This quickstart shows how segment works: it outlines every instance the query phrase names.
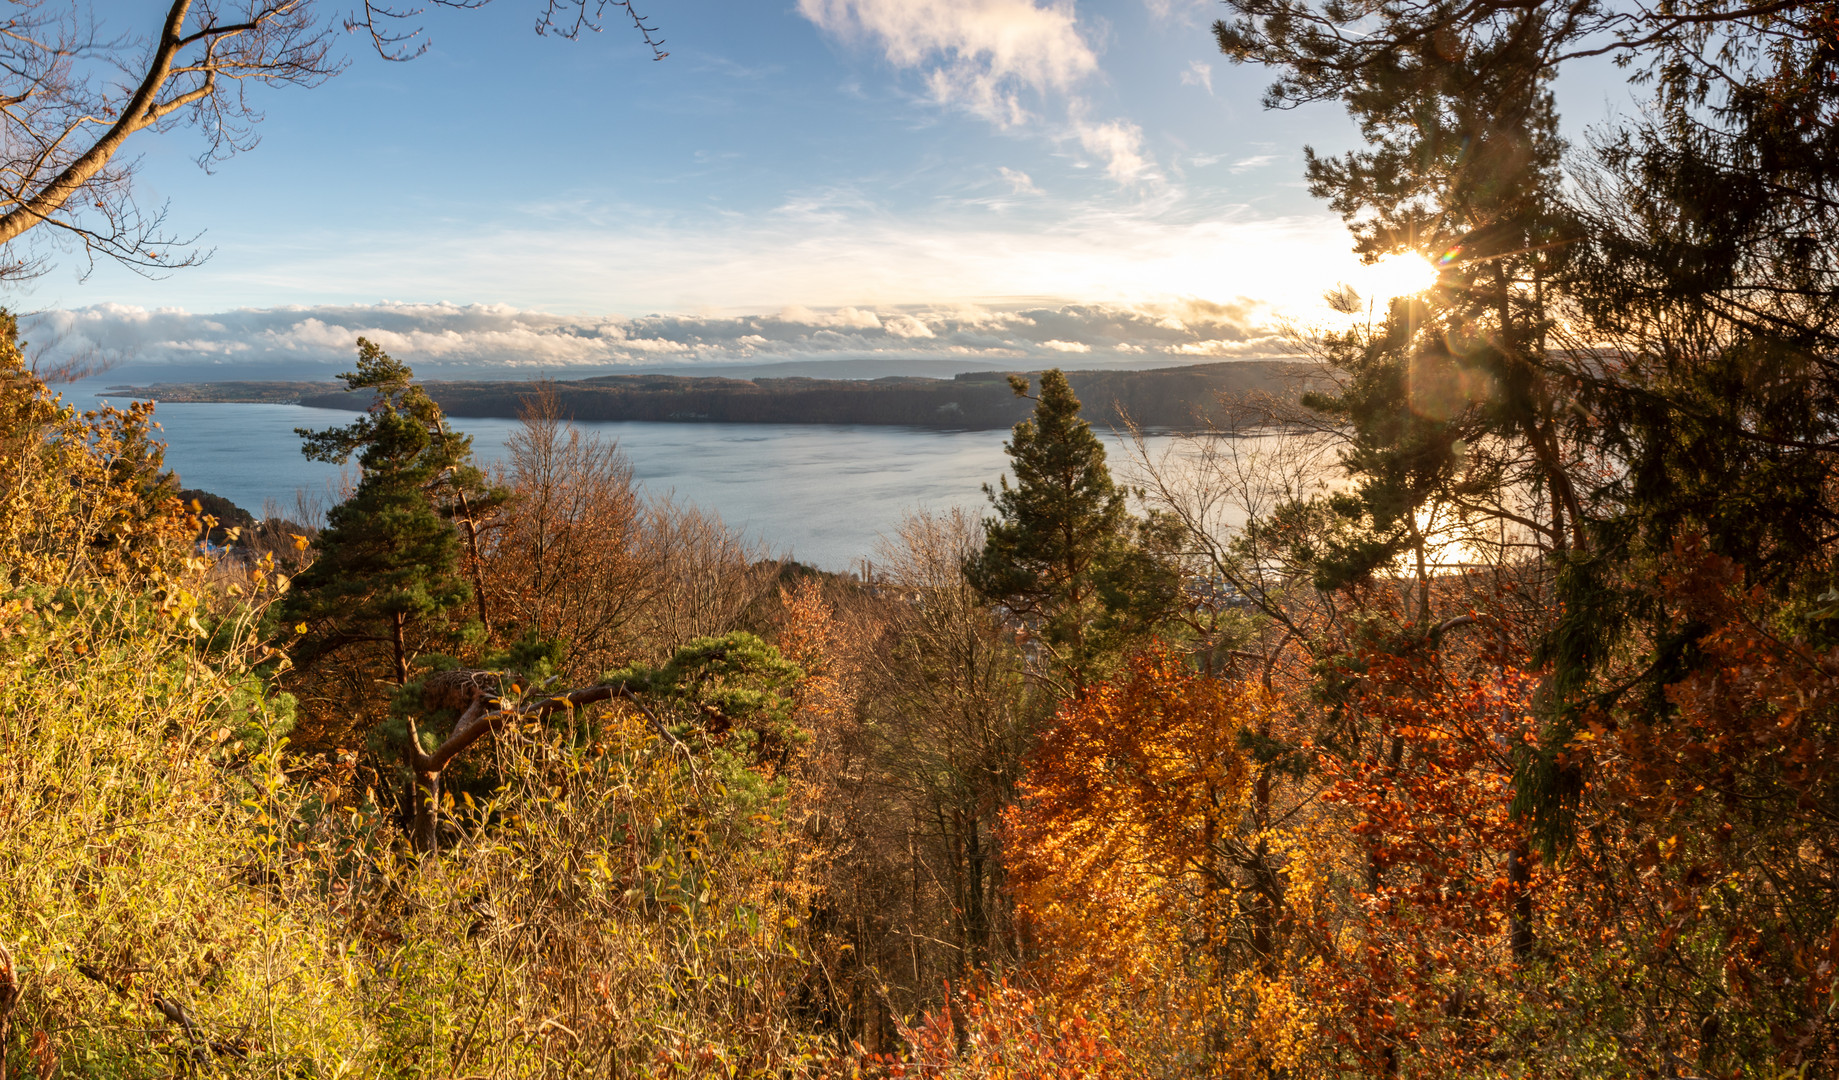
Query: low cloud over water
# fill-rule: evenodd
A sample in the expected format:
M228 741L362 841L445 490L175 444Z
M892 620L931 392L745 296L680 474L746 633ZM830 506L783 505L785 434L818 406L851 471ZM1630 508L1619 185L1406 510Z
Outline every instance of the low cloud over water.
M453 368L555 369L776 362L849 359L937 361L957 360L1000 367L1146 361L1165 355L1170 363L1270 357L1286 353L1265 310L1251 301L1223 304L1192 300L1150 305L1045 302L1006 306L785 308L769 313L726 315L564 316L501 305L395 304L240 309L208 314L110 304L38 313L25 320L25 335L46 360L89 354L111 364L231 365L248 377L285 377L288 368L349 363L356 337L367 336L403 360Z

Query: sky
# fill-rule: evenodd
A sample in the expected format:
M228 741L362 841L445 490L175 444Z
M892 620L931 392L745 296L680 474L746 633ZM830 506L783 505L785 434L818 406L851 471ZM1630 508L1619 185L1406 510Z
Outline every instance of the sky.
M221 366L225 376L283 378L345 363L360 332L405 359L455 370L583 371L624 366L875 359L972 368L1218 360L1282 354L1281 325L1320 316L1320 293L1345 281L1368 293L1397 291L1398 269L1360 267L1338 220L1305 190L1302 147L1343 151L1357 142L1351 125L1334 105L1273 114L1258 104L1269 74L1227 63L1208 30L1223 8L1194 0L781 0L750 3L642 0L670 55L658 62L614 9L603 32L571 40L536 35L530 0L497 0L479 11L432 9L419 22L429 49L411 63L387 63L355 36L341 36L347 70L319 88L259 88L261 145L204 171L193 161L203 142L189 130L135 136L144 202L165 202L175 230L199 233L209 261L155 280L68 257L10 305L34 313L27 334L52 351L95 350L115 363Z

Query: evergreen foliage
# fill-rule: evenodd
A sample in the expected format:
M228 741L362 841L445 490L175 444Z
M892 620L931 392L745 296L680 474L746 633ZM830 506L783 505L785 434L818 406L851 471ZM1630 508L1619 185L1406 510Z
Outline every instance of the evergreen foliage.
M409 634L451 616L475 595L461 568L461 537L435 501L443 490L485 492L484 476L471 459L471 438L450 431L439 408L412 379L412 371L361 337L356 371L341 375L349 391L371 390L375 397L366 415L348 425L318 431L299 429L307 458L340 465L356 456L362 474L352 496L329 511L326 526L316 538L317 560L296 579L281 618L306 625L305 640L296 648L300 663L310 663L356 642L386 643L391 647L395 682L409 682L414 653ZM440 637L455 638L460 628L446 627Z
M1802 8L1762 25L1737 8L1713 3L1686 20L1646 9L1616 15L1594 7L1387 7L1355 38L1338 31L1352 15L1339 5L1233 0L1234 18L1215 27L1226 54L1275 69L1269 104L1339 99L1358 122L1371 148L1336 159L1310 157L1311 188L1346 218L1366 256L1411 249L1437 258L1441 276L1427 295L1395 305L1381 330L1325 341L1324 356L1347 375L1341 390L1307 402L1347 426L1352 492L1323 499L1341 525L1311 550L1323 587L1363 579L1416 545L1413 522L1430 514L1511 524L1550 560L1556 603L1535 650L1545 676L1539 701L1548 729L1523 763L1520 802L1548 844L1567 842L1578 777L1559 760L1591 709L1631 707L1662 717L1671 709L1661 688L1693 668L1702 631L1651 584L1654 568L1682 536L1697 535L1802 612L1832 581L1824 546L1835 522L1830 504L1835 274L1831 248L1812 239L1831 228L1839 151L1827 125L1800 122L1831 107L1835 89L1809 74L1833 63L1826 22ZM1586 53L1592 40L1644 68L1655 89L1649 112L1596 134L1575 167L1584 182L1565 187L1550 81L1565 58ZM1614 670L1631 648L1647 658L1634 672Z
M1042 373L1033 418L1018 423L1005 447L1015 479L1001 477L998 489L984 488L997 514L985 520L985 546L965 567L970 580L985 596L1001 603L1033 629L1057 666L1075 688L1103 675L1129 640L1145 632L1175 601L1178 581L1168 554L1170 530L1164 521L1134 517L1126 505L1127 492L1112 481L1102 443L1079 415L1080 404L1062 373L1056 369ZM1028 379L1011 375L1011 387L1018 396L1027 396Z
M1460 384L1464 372L1445 357L1413 355L1414 323L1422 322L1422 304L1408 299L1395 306L1378 332L1351 330L1325 341L1325 352L1348 376L1336 391L1305 393L1302 403L1343 424L1348 436L1340 461L1354 482L1350 490L1322 496L1323 509L1337 527L1316 532L1297 552L1298 558L1312 567L1315 585L1331 591L1389 569L1408 552L1422 556L1428 543L1419 519L1426 506L1483 498L1500 488L1498 471L1479 466L1467 450L1487 436L1486 423L1460 398L1453 403L1427 401L1427 383L1438 377Z

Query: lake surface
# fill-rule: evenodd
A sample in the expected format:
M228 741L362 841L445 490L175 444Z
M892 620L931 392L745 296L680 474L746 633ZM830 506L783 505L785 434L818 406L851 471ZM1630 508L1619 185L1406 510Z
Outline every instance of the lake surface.
M765 543L775 553L834 570L854 569L914 509L986 508L980 486L1004 474L1006 431L955 432L874 426L623 423L583 423L580 428L618 441L648 495L673 496L719 514L731 527ZM257 515L295 516L297 491L327 507L338 499L340 469L304 459L296 427L322 428L349 422L355 414L290 405L163 403L155 411L168 447L166 460L185 486L220 494ZM505 438L520 425L514 419L453 419L455 428L473 436L476 454L487 464L503 459ZM1114 463L1121 457L1115 437L1109 437Z

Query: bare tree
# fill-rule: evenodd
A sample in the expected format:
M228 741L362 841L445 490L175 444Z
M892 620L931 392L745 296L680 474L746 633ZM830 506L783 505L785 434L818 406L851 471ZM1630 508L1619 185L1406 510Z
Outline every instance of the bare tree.
M138 160L122 152L137 133L195 127L205 140L197 161L205 167L255 145L260 113L250 95L255 86L318 86L346 66L333 50L337 23L316 0L171 0L141 32L119 32L106 25L86 0L12 0L0 22L0 281L30 277L48 267L48 246L74 246L92 267L99 256L148 274L195 264L208 255L192 247L197 236L176 234L165 225L165 207L142 207L133 182ZM405 28L423 9L393 9L367 1L362 11L343 20L344 29L363 31L385 59L408 59L426 49L418 28ZM628 4L598 0L546 0L536 30L571 37L595 29L609 5L624 10L659 60L661 39ZM434 0L445 7L480 7L488 0Z
M889 632L870 672L875 687L866 706L887 785L908 808L918 834L913 840L929 848L928 868L946 890L950 928L963 966L973 969L1013 957L1013 929L1004 886L999 817L1015 800L1023 759L1045 707L1026 680L1022 646L964 574L963 566L983 545L983 527L969 512L955 510L939 515L917 513L904 520L895 539L881 549L887 584L899 590L901 601L890 611Z
M515 505L493 531L488 547L486 595L503 624L569 642L571 675L592 676L623 659L625 631L655 588L644 528L643 505L633 486L631 466L616 443L583 433L563 419L555 391L545 385L520 411L522 425L506 440L511 459L499 480L514 493Z
M176 0L167 7L157 31L146 37L110 37L92 12L79 5L30 0L14 7L0 27L0 205L0 244L7 249L0 275L17 277L42 269L43 259L19 251L14 243L41 224L77 245L92 264L98 254L142 270L194 264L201 256L164 228L164 210L148 212L137 203L132 182L136 162L120 157L128 138L144 130L167 131L190 123L206 136L199 162L207 164L254 145L253 125L259 118L248 97L251 84L317 86L343 66L330 55L331 33L305 0Z
M826 915L851 941L852 950L836 966L846 990L838 1002L852 1036L872 1048L892 1046L892 1020L937 1004L940 986L984 968L1009 966L1023 952L1008 896L999 817L1014 801L1026 749L1051 703L1025 675L1024 646L964 577L964 560L984 544L976 515L955 511L910 516L881 548L871 582L853 593L860 690L856 715L827 761L822 785L824 862L833 909Z
M600 33L609 8L619 12L640 35L656 61L665 59L669 54L662 49L663 39L656 36L659 28L648 24L648 19L635 8L631 0L544 0L544 6L536 21L535 29L538 34L574 40L585 32ZM400 61L419 57L430 46L414 22L426 11L425 7L396 8L373 0L365 0L362 10L346 19L344 25L347 30L367 34L377 52L386 59ZM463 9L481 8L492 0L430 0L434 6Z
M744 627L749 611L771 594L780 567L764 546L735 533L716 515L666 497L654 499L644 510L644 542L650 578L649 597L635 622L646 653L665 657L697 637L717 635Z
M1266 427L1217 427L1176 437L1158 454L1141 431L1133 428L1129 462L1123 469L1150 506L1169 515L1181 525L1184 536L1186 618L1198 644L1243 653L1252 624L1268 619L1271 625L1255 636L1308 642L1314 634L1307 627L1332 621L1334 597L1317 594L1310 586L1308 570L1295 559L1296 532L1315 523L1294 510L1325 493L1338 478L1336 433L1276 424Z

